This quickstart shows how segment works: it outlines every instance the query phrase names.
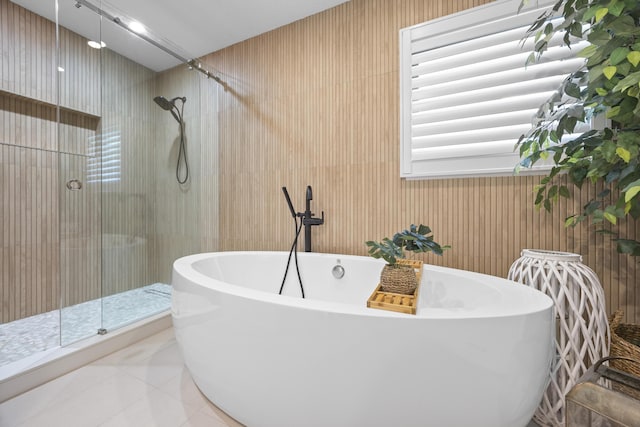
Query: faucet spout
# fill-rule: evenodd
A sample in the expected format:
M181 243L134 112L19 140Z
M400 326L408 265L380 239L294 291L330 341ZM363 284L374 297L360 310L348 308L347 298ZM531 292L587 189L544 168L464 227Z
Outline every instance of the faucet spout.
M306 193L306 211L310 211L310 205L311 201L313 198L312 194L312 190L311 186L307 186Z

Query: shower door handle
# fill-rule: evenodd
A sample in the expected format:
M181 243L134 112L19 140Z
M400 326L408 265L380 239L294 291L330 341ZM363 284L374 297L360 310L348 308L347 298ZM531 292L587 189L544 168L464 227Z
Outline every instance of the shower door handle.
M77 191L82 189L82 182L76 179L71 179L73 180L69 180L66 184L67 189L73 191Z

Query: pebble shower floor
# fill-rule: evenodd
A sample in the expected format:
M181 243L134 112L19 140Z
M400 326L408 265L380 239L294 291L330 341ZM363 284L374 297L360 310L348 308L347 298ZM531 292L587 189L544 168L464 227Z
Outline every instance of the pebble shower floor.
M0 367L37 353L60 346L61 334L60 322L62 324L62 339L64 343L71 343L97 334L97 329L101 323L101 312L104 322L101 327L110 330L169 309L171 302L171 285L158 283L115 294L107 297L86 302L65 308L44 313L0 325Z

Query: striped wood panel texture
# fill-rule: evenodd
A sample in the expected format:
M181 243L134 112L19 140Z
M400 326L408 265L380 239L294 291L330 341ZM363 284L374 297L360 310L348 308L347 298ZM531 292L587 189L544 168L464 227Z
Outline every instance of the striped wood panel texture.
M5 322L81 302L153 282L156 278L152 236L155 189L154 163L155 121L159 110L152 100L155 95L156 73L107 50L100 52L88 47L85 39L64 29L60 29L60 62L65 70L60 75L61 126L56 128L55 47L55 25L48 21L6 0L0 0L0 201L0 296L2 300L0 321ZM118 129L121 142L121 177L118 183L101 185L87 180L87 168L94 153L88 149L100 129ZM77 179L84 183L81 191L67 191L64 185L69 179ZM146 244L133 246L120 236L144 237ZM101 243L105 245L103 269L101 261Z
M99 55L86 47L86 40L64 29L60 31L60 63L66 71L57 74L55 58L55 24L6 0L0 0L0 166L1 222L0 287L2 298L0 321L5 322L32 315L95 298L100 295L98 191L96 187L86 184L87 146L99 126L99 82L100 68ZM78 179L84 183L83 190L78 192L60 191L68 179ZM55 78L60 75L60 127L56 123L56 105L58 101Z
M171 264L176 257L218 247L218 188L217 107L218 85L183 67L158 74L105 48L99 52L86 46L86 39L61 28L60 60L65 70L60 76L61 124L57 138L54 75L55 28L54 24L6 0L0 0L0 199L0 296L2 300L0 321L5 322L58 308L60 301L66 306L159 281L170 283ZM118 132L120 140L120 177L117 182L101 183L87 181L90 156L100 155L90 150L93 138L100 133ZM192 179L190 185L181 188L175 181L178 127L173 117L152 102L155 95L188 97L185 108L187 143ZM82 191L70 192L63 186L69 179L78 179L84 183Z
M220 248L224 250L287 250L293 238L293 225L279 187L287 185L298 210L303 210L305 185L313 185L313 212L326 211L326 224L313 229L313 251L366 255L365 241L390 235L413 222L431 225L438 241L454 246L443 257L425 256L426 262L506 277L509 266L525 247L582 253L585 263L596 271L604 285L609 313L621 306L626 312L627 321L640 322L640 293L637 289L637 262L626 256L618 256L607 239L586 225L567 230L563 226L565 216L576 211L594 193L590 188L576 194L576 200L559 205L552 214L537 211L533 205L533 188L539 177L502 177L408 181L399 179L399 123L398 29L486 3L479 0L352 0L347 3L206 56L204 60L220 71L229 86L219 97L220 155ZM635 223L624 223L622 235L635 237Z
M2 300L0 321L4 322L51 310L58 307L60 290L59 283L59 244L57 174L58 157L55 152L30 149L0 144L0 295ZM0 120L0 127L5 128L5 122Z
M219 246L219 169L217 99L220 88L218 84L185 67L177 67L158 75L156 80L157 94L161 94L170 99L178 96L187 98L184 109L186 147L190 178L186 185L178 185L175 176L179 139L179 126L168 112L158 109L158 113L154 151L156 159L155 176L156 190L155 194L156 230L154 236L156 240L156 266L157 280L170 283L173 260L179 257L204 251L217 251Z

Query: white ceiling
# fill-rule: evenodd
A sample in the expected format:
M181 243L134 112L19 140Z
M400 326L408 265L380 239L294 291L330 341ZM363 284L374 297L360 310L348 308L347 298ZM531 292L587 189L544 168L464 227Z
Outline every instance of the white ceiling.
M99 0L87 1L115 16L137 20L149 30L149 35L187 59L196 58L333 7L349 0L112 0L108 2ZM161 71L177 65L181 62L106 19L101 24L99 16L85 7L76 8L76 0L58 0L59 24L91 40L103 40L109 48L156 71ZM13 2L55 22L55 0L12 0Z

